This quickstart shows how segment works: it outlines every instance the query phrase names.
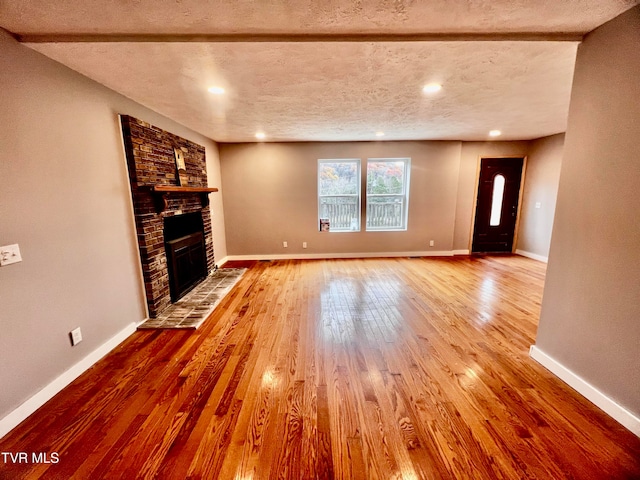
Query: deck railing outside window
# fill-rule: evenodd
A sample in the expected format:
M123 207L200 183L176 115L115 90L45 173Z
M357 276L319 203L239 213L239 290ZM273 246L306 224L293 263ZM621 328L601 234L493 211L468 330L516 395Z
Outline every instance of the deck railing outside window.
M359 202L357 197L352 196L346 197L335 196L321 198L320 205L320 218L325 218L330 220L330 226L331 230L357 230L357 221L359 214Z
M367 207L366 216L368 229L399 229L403 227L403 197L384 195L373 195L369 194L367 197Z

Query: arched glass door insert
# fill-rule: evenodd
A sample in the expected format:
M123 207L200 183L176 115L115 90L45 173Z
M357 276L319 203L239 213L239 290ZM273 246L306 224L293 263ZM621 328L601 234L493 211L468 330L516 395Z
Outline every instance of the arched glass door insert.
M505 183L505 176L499 174L495 176L492 194L492 200L490 218L490 226L500 226L501 218L503 202Z

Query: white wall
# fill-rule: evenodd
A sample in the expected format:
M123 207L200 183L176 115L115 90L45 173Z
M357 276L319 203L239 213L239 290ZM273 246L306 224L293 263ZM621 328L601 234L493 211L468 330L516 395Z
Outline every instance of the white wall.
M564 142L564 133L543 138L530 142L525 179L517 245L517 251L542 260L547 260L554 217Z
M547 256L554 211L563 134L529 142L371 142L228 144L220 145L223 182L226 189L224 196L227 218L226 230L232 255L280 255L400 252L469 252L479 161L481 157L527 156L532 153L526 179L518 248L528 248L539 257ZM361 158L386 157L411 156L412 160L409 230L405 232L364 232L333 235L317 233L317 158ZM541 200L542 208L536 209L530 198ZM300 244L306 240L310 247L303 251ZM281 247L285 239L290 245L286 250ZM427 247L432 238L435 242L435 248Z
M19 44L7 34L0 32L0 245L19 243L24 261L20 263L0 268L0 348L2 363L0 371L0 419L111 338L145 318L145 305L127 173L118 114L129 114L205 146L213 183L220 181L215 143L131 101ZM226 256L221 199L213 196L212 209L215 247L218 255ZM67 333L77 327L82 327L84 342L72 348Z
M200 144L205 146L206 150L206 162L208 186L218 188L220 191L209 194L212 226L212 231L214 246L214 255L216 264L220 265L227 256L227 243L225 227L225 220L223 198L222 176L221 173L219 149L217 144L208 139L203 138ZM180 135L185 137L187 135Z
M329 142L315 143L220 144L220 150L229 255L264 255L361 254L411 252L452 251L460 152L460 142ZM366 232L363 227L360 232L328 233L318 231L317 160L324 158L361 158L364 170L367 158L390 158L411 157L411 180L409 205L408 230L401 232ZM302 249L302 242L308 242L308 249ZM290 246L286 249L281 245L286 240ZM434 247L429 247L429 240L434 240Z
M640 287L640 87L640 5L600 27L586 37L578 51L560 178L555 219L536 347L587 384L636 416L637 431L640 435Z

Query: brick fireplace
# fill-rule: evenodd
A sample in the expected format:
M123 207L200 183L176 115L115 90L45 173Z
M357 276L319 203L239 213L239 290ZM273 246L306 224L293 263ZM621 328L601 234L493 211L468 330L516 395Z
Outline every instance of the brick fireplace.
M120 115L133 201L136 227L146 294L150 317L154 318L174 300L190 288L211 271L215 264L210 212L208 199L205 148L197 144L130 116ZM176 150L182 153L186 170L179 175L176 164ZM181 266L191 268L193 277L186 280L185 273L177 274L176 269ZM170 225L169 237L165 238L165 228ZM190 242L190 251L185 251L185 245ZM185 231L180 233L179 225L184 225ZM171 261L169 266L167 251Z

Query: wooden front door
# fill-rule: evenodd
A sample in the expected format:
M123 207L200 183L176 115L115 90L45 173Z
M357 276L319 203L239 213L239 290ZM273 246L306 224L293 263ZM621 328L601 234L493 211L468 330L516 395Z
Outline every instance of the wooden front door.
M512 252L517 217L524 158L482 158L480 172L472 247L472 252L477 253L488 252Z

